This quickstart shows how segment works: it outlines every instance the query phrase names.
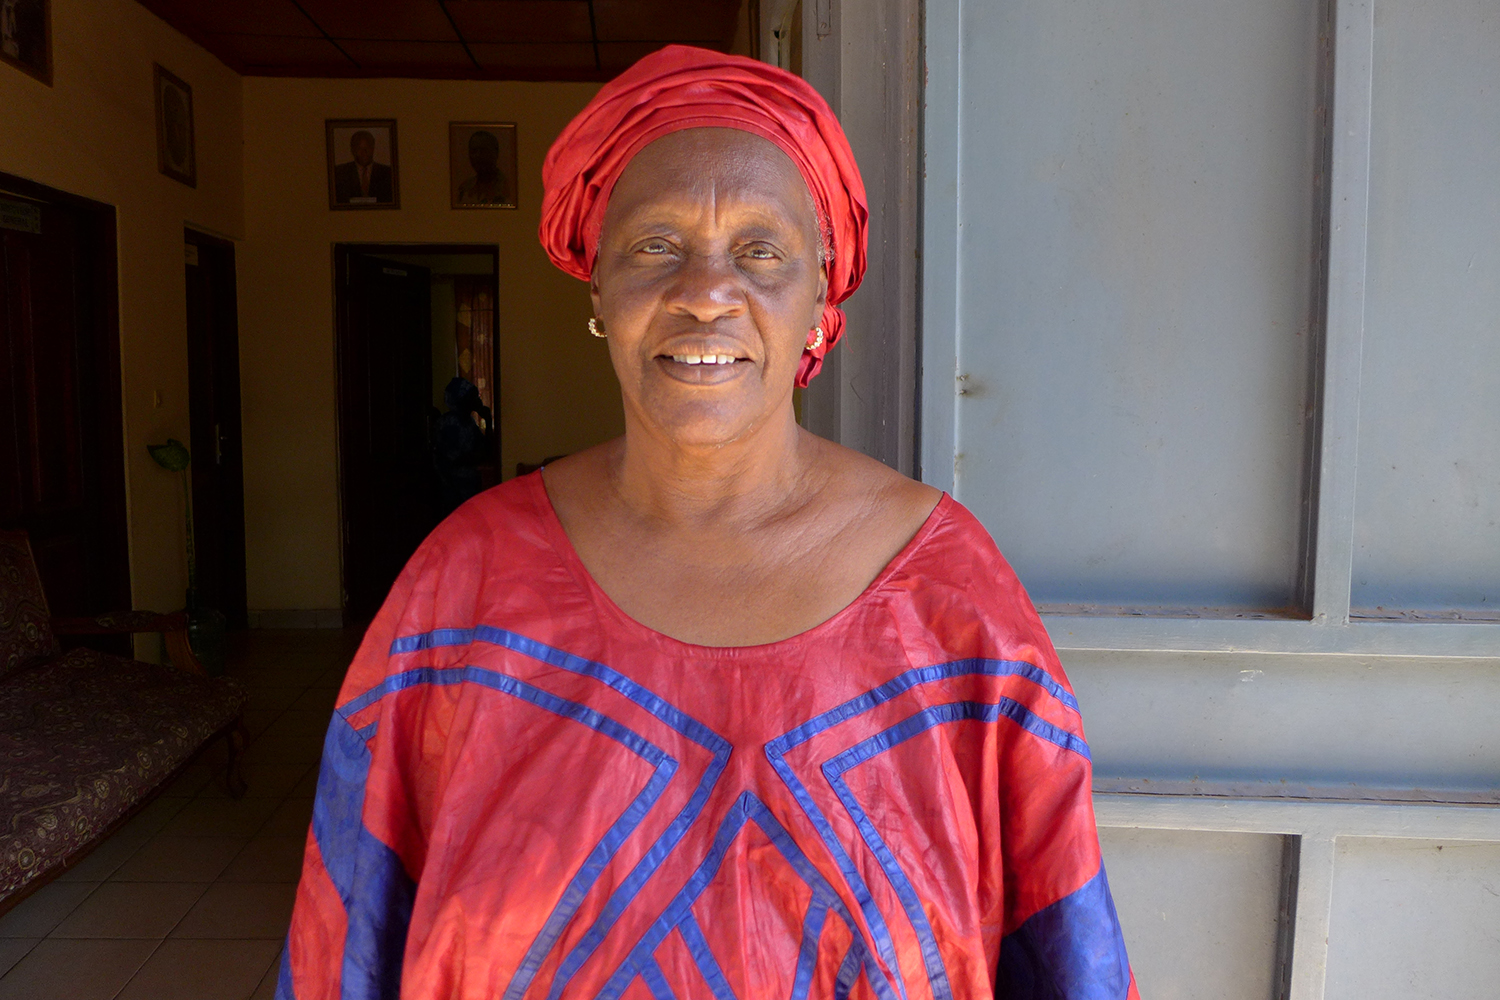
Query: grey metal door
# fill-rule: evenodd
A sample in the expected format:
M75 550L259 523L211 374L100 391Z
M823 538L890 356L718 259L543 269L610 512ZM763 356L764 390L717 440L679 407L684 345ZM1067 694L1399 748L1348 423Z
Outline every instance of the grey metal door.
M1101 834L1144 997L1494 997L1500 977L1500 448L1500 11L1491 0L1272 0L1250 4L1221 0L928 0L925 9L921 471L983 519L1037 602L1081 699L1095 756Z

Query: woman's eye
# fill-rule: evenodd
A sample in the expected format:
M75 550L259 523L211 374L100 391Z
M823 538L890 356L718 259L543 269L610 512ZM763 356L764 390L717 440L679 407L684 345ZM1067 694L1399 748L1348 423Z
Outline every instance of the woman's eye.
M663 241L653 241L644 245L641 249L644 253L659 255L670 252L670 246Z
M775 253L768 248L761 246L752 246L746 250L745 255L754 259L767 260L775 259Z

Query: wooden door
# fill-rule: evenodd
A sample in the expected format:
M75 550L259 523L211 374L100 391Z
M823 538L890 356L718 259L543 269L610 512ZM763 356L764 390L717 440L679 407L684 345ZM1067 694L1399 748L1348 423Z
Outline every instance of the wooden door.
M130 605L122 444L118 333L115 318L114 209L0 174L0 527L27 530L53 614L91 614L126 608Z
M375 614L403 566L436 523L429 431L432 412L430 274L427 268L391 261L348 246L336 250L338 328L340 479L343 526L343 572L346 619L363 620Z
M235 265L233 244L190 230L185 231L187 321L190 401L190 440L196 560L197 599L200 606L218 609L226 615L230 629L247 628L244 505Z

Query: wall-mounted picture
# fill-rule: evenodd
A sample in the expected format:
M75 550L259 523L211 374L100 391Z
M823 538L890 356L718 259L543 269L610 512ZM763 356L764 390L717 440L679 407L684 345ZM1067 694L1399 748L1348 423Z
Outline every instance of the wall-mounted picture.
M330 208L339 210L360 209L399 209L399 172L397 154L397 124L395 119L346 119L342 120L326 120L327 159Z
M482 208L516 209L517 154L516 123L492 123L450 122L450 181L451 207L457 209Z
M191 86L159 65L154 65L155 112L159 172L192 187L196 187L196 166L192 95Z
M50 13L50 0L0 0L0 60L15 67L48 85L52 84Z

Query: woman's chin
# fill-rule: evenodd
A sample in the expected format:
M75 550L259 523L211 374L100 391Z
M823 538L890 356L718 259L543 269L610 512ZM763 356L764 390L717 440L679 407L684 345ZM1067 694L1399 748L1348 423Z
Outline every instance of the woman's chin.
M646 420L660 436L678 448L692 450L721 448L745 439L770 422L771 414L760 399L694 399L656 400L657 405L644 406Z

